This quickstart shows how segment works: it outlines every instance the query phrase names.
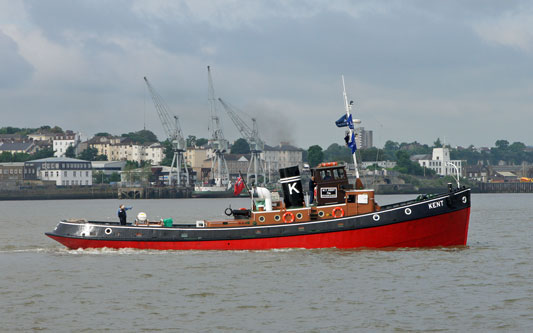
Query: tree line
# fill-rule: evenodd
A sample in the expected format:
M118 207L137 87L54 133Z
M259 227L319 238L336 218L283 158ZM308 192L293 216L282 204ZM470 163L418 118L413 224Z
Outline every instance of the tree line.
M360 149L356 151L358 161L368 162L389 161L393 161L397 163L395 170L401 173L416 175L434 175L433 171L421 167L417 162L413 162L410 158L414 155L431 155L434 148L444 147L439 137L432 145L422 144L415 141L410 143L405 142L401 143L390 140L387 141L382 149L373 147L368 149ZM514 142L511 144L506 140L501 139L495 142L495 146L485 150L476 150L472 144L467 148L450 148L450 158L453 160L465 160L468 165L475 165L479 164L488 165L497 165L501 160L509 164L519 165L524 162L529 163L533 163L533 150L528 150L525 144L521 142ZM324 150L321 146L317 145L310 146L304 155L304 159L313 167L324 161L331 161L353 163L351 152L348 147L333 143Z

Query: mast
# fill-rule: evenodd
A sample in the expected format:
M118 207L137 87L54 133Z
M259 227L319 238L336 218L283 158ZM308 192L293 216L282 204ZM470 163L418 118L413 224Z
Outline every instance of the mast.
M344 76L342 74L343 94L344 102L346 113L346 118L347 120L351 119L351 113L350 113L353 103L353 101L348 102L345 86ZM362 189L363 187L360 177L359 173L357 160L355 150L353 150L352 155L354 163L356 180L356 189ZM359 123L360 121L356 120L348 124L350 141L355 132L355 127L353 123ZM355 141L355 136L354 139Z

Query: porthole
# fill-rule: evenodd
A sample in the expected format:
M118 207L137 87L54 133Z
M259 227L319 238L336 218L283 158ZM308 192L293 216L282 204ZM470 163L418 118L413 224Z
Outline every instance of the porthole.
M275 221L280 221L281 220L281 216L279 215L275 215L274 217Z
M412 212L410 208L406 208L404 212L405 212L406 215L411 215Z
M319 217L323 217L325 215L324 211L319 211L318 214Z
M303 218L303 214L301 213L297 213L296 216L297 219L299 220Z
M378 214L374 214L373 216L373 220L375 221L379 221L380 220L380 216Z
M264 221L265 223L265 216L259 216L259 222L263 223Z
M112 233L112 229L110 228L106 228L104 231L106 235L108 235Z
M467 202L467 197L465 196L462 197L462 201L465 205Z

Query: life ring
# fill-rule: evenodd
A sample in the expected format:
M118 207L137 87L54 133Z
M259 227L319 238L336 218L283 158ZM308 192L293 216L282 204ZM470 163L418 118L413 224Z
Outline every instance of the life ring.
M290 223L294 222L295 218L294 214L290 212L285 212L282 218L284 223ZM289 217L289 219L286 218Z
M340 218L344 217L345 213L343 209L340 207L335 207L332 212L332 215L336 218ZM337 211L340 211L341 212L340 216L337 216Z

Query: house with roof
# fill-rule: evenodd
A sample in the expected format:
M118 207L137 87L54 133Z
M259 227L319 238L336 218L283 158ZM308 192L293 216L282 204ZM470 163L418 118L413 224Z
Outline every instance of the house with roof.
M90 161L64 157L50 157L46 158L24 162L24 167L30 170L36 170L31 174L25 175L25 179L39 179L45 181L55 181L57 186L92 186L92 167Z
M265 164L265 169L275 174L277 174L278 169L283 168L299 165L298 166L303 169L303 149L295 147L287 142L282 142L277 146L272 147L265 144L264 150L261 153L261 160L263 160Z
M152 165L159 165L165 157L163 147L159 142L147 143L142 144L135 142L128 138L120 137L112 137L96 136L87 141L87 146L93 148L97 149L99 155L103 155L107 156L108 161L134 161L140 163L146 161L150 161Z
M489 167L485 165L478 164L476 165L467 165L465 168L465 173L467 178L471 180L474 180L480 182L487 182L489 178L490 174L490 169Z
M20 134L0 134L0 142L19 142L24 141L25 137L24 137Z
M4 152L15 153L25 153L30 154L36 151L36 147L34 143L31 141L27 141L25 142L0 142L0 153Z
M49 132L43 131L38 131L34 133L32 133L27 135L27 137L34 141L46 141L51 142L53 141L56 134L56 133Z
M506 171L495 171L491 178L491 182L499 183L518 182L520 181L518 176L512 172Z
M59 157L64 157L68 148L72 146L72 147L76 148L80 142L80 133L75 133L71 130L67 130L67 131L63 133L56 133L53 139L53 144L54 156ZM79 153L77 150L75 154Z

